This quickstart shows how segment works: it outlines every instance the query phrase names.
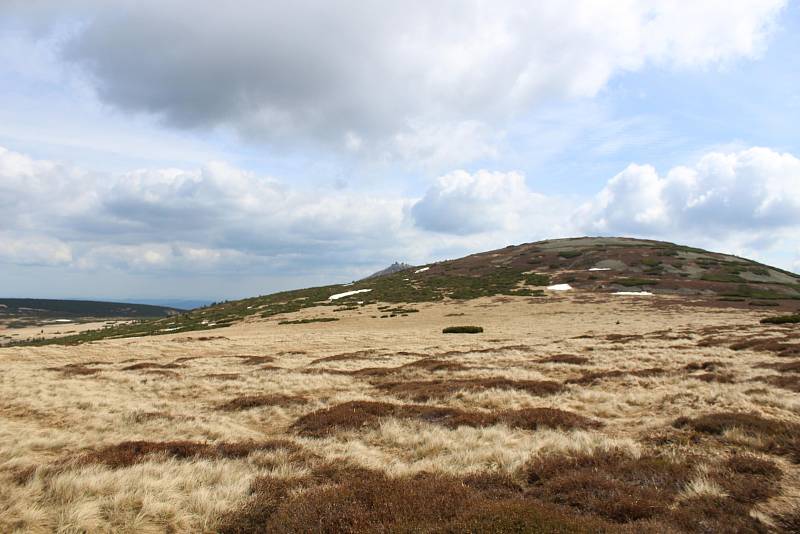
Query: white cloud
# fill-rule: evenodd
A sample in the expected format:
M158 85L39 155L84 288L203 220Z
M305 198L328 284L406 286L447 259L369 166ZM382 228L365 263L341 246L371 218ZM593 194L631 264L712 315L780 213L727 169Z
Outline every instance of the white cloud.
M67 265L73 260L71 248L65 243L47 236L0 231L0 264L7 263L22 265Z
M361 2L352 0L279 4L257 0L240 0L235 10L218 3L183 0L125 0L110 7L104 1L51 2L50 10L86 19L64 40L63 57L83 68L102 101L122 110L155 115L176 128L194 129L230 128L251 139L274 141L322 141L360 153L403 158L439 169L494 155L506 121L550 101L595 96L615 75L653 64L670 68L703 67L759 54L775 18L786 0L697 0L689 4L670 0L579 0L568 3L558 0L530 1ZM5 9L38 22L49 19L47 4L26 10L25 2L15 2Z
M735 232L755 238L764 232L771 232L800 225L800 159L790 154L782 154L766 148L752 148L734 153L708 153L692 167L675 167L661 177L652 166L632 165L610 180L606 187L589 203L582 207L577 216L583 226L592 230L608 233L646 233L652 235L678 235L682 232L702 232L705 236L720 237Z
M94 173L0 149L0 199L15 199L4 203L4 220L0 236L0 263L26 265L60 265L71 269L198 274L250 273L315 277L321 282L398 260L420 263L521 242L583 234L632 235L665 239L755 257L787 267L793 266L800 236L800 159L765 148L753 148L736 152L707 154L692 166L676 167L662 175L649 165L630 165L582 206L567 198L536 192L519 172L453 170L437 178L421 198L321 188L305 189L221 163L211 163L199 169L144 169L118 174Z
M460 170L439 177L419 202L414 205L411 212L415 222L421 229L448 234L463 235L499 231L514 231L518 229L522 220L532 220L533 216L545 210L547 205L547 198L529 190L522 175L516 172L492 172L484 170L473 173Z

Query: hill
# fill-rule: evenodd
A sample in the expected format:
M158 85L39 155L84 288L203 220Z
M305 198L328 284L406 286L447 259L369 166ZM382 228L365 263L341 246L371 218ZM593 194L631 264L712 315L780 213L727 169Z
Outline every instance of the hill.
M370 279L384 276L392 274L408 269L412 267L412 265L400 262L395 262L386 268L376 272L362 279L362 280L366 280Z
M0 322L11 326L32 325L57 321L67 322L72 321L105 318L156 318L165 317L177 314L183 311L173 308L153 305L77 300L33 299L15 298L0 298Z
M800 275L743 258L660 241L613 237L582 237L527 243L430 264L356 282L288 291L219 304L158 320L120 326L63 338L60 342L75 343L111 337L125 337L173 333L226 327L252 316L266 318L317 306L330 307L330 312L379 303L398 304L437 301L448 299L464 300L495 295L541 298L550 294L549 287L558 286L582 293L637 293L645 295L682 295L695 305L723 307L769 307L782 310L796 308L800 300ZM335 312L322 320L336 320ZM43 340L36 342L51 343L56 340ZM383 307L391 314L392 307Z
M173 317L121 325L64 338L61 346L0 347L0 532L259 532L588 532L619 533L800 532L800 318L774 310L797 308L795 275L737 258L658 242L580 239L522 245L414 268L353 284L304 289L216 305Z

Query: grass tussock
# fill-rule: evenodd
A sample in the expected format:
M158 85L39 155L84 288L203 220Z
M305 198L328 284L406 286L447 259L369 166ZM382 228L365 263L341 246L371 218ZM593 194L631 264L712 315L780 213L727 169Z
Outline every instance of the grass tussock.
M692 362L686 365L684 369L690 372L698 371L702 371L713 372L724 366L723 362L715 361L704 361L702 362Z
M258 365L270 363L274 362L275 358L271 356L261 355L249 355L245 356L237 356L240 364L247 365Z
M800 344L788 342L782 339L770 338L756 338L739 341L730 345L730 349L735 351L748 350L764 352L770 352L782 357L791 357L800 356Z
M779 376L766 376L758 377L757 380L778 388L800 393L800 375Z
M46 368L46 370L60 372L64 377L81 376L88 376L97 374L101 370L97 368L88 367L84 364L79 364L69 364L59 367L54 367Z
M391 382L376 385L378 388L389 394L418 402L425 402L430 400L447 398L460 391L477 391L489 389L516 390L523 391L531 395L538 396L552 395L561 392L565 387L558 382L543 380L513 380L502 378L486 378L484 379L462 379L419 381Z
M604 380L616 378L634 377L635 378L647 378L665 375L666 371L662 368L658 367L649 368L634 370L620 370L602 371L583 374L581 377L570 379L566 381L567 384L584 385L591 385Z
M213 460L243 458L257 451L274 451L278 449L286 449L290 451L299 451L297 445L287 440L250 441L238 442L227 442L212 444L201 442L183 441L154 442L141 440L139 441L129 441L107 446L85 454L77 459L79 465L100 464L115 469L128 467L158 456L180 460L201 459Z
M766 526L750 514L753 504L764 500L766 493L749 500L700 493L689 498L684 497L686 490L698 478L694 459L679 460L657 455L629 456L615 452L573 456L536 458L517 476L495 473L480 473L461 477L423 472L412 476L388 477L382 473L362 468L321 466L305 477L290 479L259 477L251 484L249 496L242 505L225 516L219 531L226 534L269 532L340 532L344 533L413 532L454 533L458 532L595 533L650 533L767 532ZM738 469L747 471L747 476L766 477L770 465L745 462ZM797 521L796 514L788 513L777 521L789 526ZM736 474L727 466L721 466L718 474Z
M125 371L139 370L150 369L171 369L182 368L182 366L176 363L163 364L152 362L143 362L134 364L120 368Z
M457 428L462 426L481 427L503 424L513 428L535 430L541 427L566 430L578 429L583 430L599 428L602 424L584 416L563 410L547 408L532 408L516 410L507 410L494 413L462 410L457 408L441 407L422 405L408 405L366 401L351 401L304 415L293 424L292 428L301 435L312 437L324 437L341 431L356 430L376 427L386 418L411 419L443 426L447 428Z
M557 354L542 359L538 359L538 363L557 363L575 365L583 365L589 363L589 358L581 356L568 354Z
M312 360L308 365L313 365L321 363L345 361L358 360L368 358L377 354L377 351L373 350L361 350L359 351L347 352L319 358Z
M466 482L454 477L424 473L412 477L390 478L373 471L350 469L327 484L314 484L313 480L284 481L260 480L251 487L251 496L245 504L226 518L220 530L222 534L312 532L348 533L411 532L490 532L588 533L609 532L613 525L598 518L578 516L559 507L496 491L496 479L477 480L477 476Z
M787 456L791 460L796 463L800 463L800 424L793 423L786 421L768 419L752 413L721 412L704 415L693 419L682 417L674 421L673 427L688 429L698 433L716 436L725 441L733 440L727 433L735 430L747 437L756 439L751 440L752 446L762 452Z
M269 395L248 395L236 397L217 406L217 409L224 411L240 411L263 407L270 407L275 406L286 407L300 404L304 404L308 402L308 398L301 395L271 394Z

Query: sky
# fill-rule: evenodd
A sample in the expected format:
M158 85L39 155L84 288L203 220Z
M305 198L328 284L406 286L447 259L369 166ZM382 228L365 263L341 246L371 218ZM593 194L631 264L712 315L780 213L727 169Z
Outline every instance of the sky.
M305 286L350 282L397 261L418 265L524 242L581 235L618 235L659 239L744 256L800 273L800 5L794 0L601 0L360 2L343 0L280 2L244 0L223 3L182 0L2 0L0 12L0 297L231 300Z

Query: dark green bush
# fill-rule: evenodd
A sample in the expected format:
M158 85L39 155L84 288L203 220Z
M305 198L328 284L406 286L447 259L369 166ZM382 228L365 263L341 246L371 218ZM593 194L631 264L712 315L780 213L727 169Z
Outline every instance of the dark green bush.
M452 326L444 328L442 332L446 334L449 333L463 333L474 334L483 332L483 328L478 326Z
M776 316L763 319L760 322L763 324L793 324L800 323L800 314L796 314L794 315Z

